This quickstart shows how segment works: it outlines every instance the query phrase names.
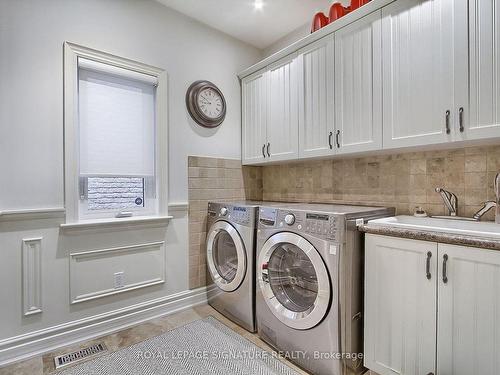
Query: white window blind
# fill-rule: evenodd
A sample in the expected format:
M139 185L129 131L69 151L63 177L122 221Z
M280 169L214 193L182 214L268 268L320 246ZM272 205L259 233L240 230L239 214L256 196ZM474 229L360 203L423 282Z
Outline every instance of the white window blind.
M148 75L84 59L79 59L79 85L78 89L79 99L80 175L85 177L102 176L146 177L155 175L155 79Z

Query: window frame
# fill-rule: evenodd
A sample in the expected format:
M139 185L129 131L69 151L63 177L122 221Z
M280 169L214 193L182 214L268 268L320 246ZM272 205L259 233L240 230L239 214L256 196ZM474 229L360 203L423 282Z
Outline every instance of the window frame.
M152 189L155 193L155 207L150 207L146 210L125 209L120 211L131 211L134 217L156 217L168 215L168 204L167 200L168 194L168 153L167 108L168 78L165 70L135 61L71 43L65 41L64 46L64 170L65 174L64 183L66 214L66 223L73 223L84 222L106 218L121 220L116 218L117 210L111 210L107 211L101 210L91 213L83 208L80 198L79 151L79 124L78 104L79 100L78 93L78 58L83 58L144 74L150 75L156 78L158 82L156 89L155 104L155 185ZM147 198L147 192L145 188L145 201Z

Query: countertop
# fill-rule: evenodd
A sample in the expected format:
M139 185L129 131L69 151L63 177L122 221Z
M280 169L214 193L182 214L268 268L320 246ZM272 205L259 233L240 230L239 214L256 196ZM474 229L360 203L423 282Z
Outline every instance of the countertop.
M461 235L448 233L438 232L408 228L399 228L388 225L372 224L371 226L369 222L358 226L358 229L363 232L372 234L419 240L472 247L494 250L500 250L500 241L496 239L466 235Z

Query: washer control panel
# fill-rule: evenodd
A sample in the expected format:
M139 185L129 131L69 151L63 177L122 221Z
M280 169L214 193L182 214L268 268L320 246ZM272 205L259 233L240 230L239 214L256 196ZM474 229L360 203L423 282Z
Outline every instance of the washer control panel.
M274 208L270 208L264 207L259 209L259 227L275 227L276 222L277 218L277 214L278 210Z
M259 221L258 225L260 229L271 228L284 229L282 231L293 230L299 233L302 232L316 237L338 242L342 242L343 236L343 230L345 230L344 217L336 215L331 215L324 213L320 213L301 211L291 211L274 208L264 207L259 209Z
M306 213L306 224L305 231L310 234L315 235L323 236L330 240L338 241L341 237L341 233L342 227L340 223L342 220L337 216L325 214L317 213Z
M209 203L208 208L208 215L210 220L224 219L230 222L247 226L255 224L251 220L255 220L255 213L254 215L255 208L251 207L234 205L229 204L215 203Z
M295 216L292 214L287 214L284 218L285 223L290 226L294 224L295 222Z

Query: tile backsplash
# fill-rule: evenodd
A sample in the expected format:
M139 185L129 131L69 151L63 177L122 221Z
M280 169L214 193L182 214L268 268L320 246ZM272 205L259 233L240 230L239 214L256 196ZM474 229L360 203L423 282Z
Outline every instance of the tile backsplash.
M189 227L189 285L191 289L205 285L206 253L205 243L206 237L207 213L208 201L262 200L262 170L257 167L242 167L240 160L189 156L188 161L188 187L189 209L188 223Z
M416 206L422 206L429 214L442 215L446 211L440 195L434 191L436 187L442 187L457 194L459 215L471 216L482 207L482 203L495 198L493 183L496 173L500 171L500 145L494 146L466 148L450 150L405 153L357 158L305 161L259 167L253 166L242 166L239 160L198 157L190 156L188 161L189 213L189 277L190 289L205 285L206 251L205 247L206 233L207 205L210 200L229 201L249 199L254 200L361 204L396 207L398 214L411 214ZM494 212L490 211L483 220L494 220Z
M493 186L494 177L500 170L500 146L478 147L436 151L406 153L358 158L300 162L262 167L263 200L363 204L391 206L396 207L398 215L413 213L415 207L420 206L433 215L445 214L445 208L439 194L435 192L435 187L442 187L457 194L459 215L470 216L482 207L482 203L495 197ZM483 218L492 221L495 213L491 212Z

